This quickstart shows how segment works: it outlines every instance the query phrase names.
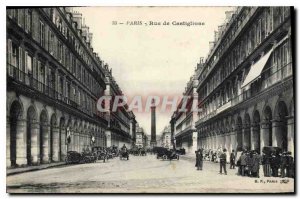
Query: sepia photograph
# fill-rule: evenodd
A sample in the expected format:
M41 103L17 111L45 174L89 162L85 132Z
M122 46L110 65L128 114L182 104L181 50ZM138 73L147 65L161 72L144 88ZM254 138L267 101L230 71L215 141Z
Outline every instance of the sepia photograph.
M296 92L294 7L287 6L79 6L48 6L6 7L6 55L6 104L6 137L6 163L3 156L3 164L6 169L6 192L10 194L23 193L28 194L79 193L110 194L114 193L147 194L159 193L234 194L295 194L296 175L295 160L296 155L295 142Z

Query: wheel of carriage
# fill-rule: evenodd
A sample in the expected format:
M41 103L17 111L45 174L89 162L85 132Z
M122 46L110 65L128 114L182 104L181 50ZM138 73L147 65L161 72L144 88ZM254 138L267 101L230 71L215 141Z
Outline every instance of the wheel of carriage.
M179 160L179 155L177 155L177 160Z
M127 160L129 160L129 156L127 156Z

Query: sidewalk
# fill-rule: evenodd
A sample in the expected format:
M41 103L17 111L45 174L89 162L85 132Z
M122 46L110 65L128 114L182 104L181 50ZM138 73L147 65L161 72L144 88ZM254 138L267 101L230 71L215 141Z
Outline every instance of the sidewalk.
M8 176L21 173L33 171L47 169L53 167L62 166L60 165L64 165L67 163L63 162L58 162L54 163L44 164L36 166L31 166L16 168L7 168L6 171L6 175Z

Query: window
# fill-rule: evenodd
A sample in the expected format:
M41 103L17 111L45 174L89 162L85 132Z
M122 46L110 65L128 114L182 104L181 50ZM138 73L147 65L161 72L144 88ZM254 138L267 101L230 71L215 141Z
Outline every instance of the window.
M71 87L70 82L67 82L66 91L66 95L67 99L70 99L71 88L69 87Z
M12 47L12 54L11 65L15 67L18 67L19 56L18 51L18 47L17 46L13 44Z
M45 44L45 27L43 23L43 22L40 21L40 30L39 35L40 33L39 37L40 35L40 42L41 46L43 46L44 48Z
M33 62L32 57L27 53L26 52L27 56L26 60L27 58L27 64L26 62L27 67L27 71L30 76L32 76L33 72L33 67L32 69Z
M38 60L38 64L39 76L39 81L43 84L44 84L45 74L45 69L44 64L39 61Z
M58 90L60 94L63 94L64 85L64 81L62 76L60 76L59 80L59 84L58 89L60 90Z
M63 51L63 47L61 42L59 40L58 42L58 60L61 64L62 63Z
M49 53L52 55L54 55L54 35L52 31L50 29L48 34L49 38L48 40L49 44L48 42L49 49Z
M25 32L30 33L32 32L32 13L31 9L26 9L25 12Z
M79 87L78 90L78 104L81 105L81 93Z

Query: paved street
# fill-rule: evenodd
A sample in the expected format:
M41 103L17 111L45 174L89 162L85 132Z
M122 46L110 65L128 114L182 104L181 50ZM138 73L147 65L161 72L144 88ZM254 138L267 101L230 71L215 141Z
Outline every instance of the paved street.
M181 192L224 192L222 193L231 192L257 192L293 192L294 179L288 179L288 183L281 183L282 178L277 178L259 179L260 183L255 183L256 178L242 177L235 174L236 170L232 170L228 169L228 175L222 175L218 174L219 165L215 163L204 162L204 171L197 171L194 166L194 162L185 158L181 158L178 162L177 160L169 161L157 160L154 155L149 155L145 157L130 156L130 161L122 160L116 158L106 163L101 162L86 164L64 166L14 175L7 177L7 192L33 192L56 193L62 192L66 193L71 192L80 193L93 192L104 193L111 192L128 193L137 192L141 193L152 192L166 192L170 193Z

